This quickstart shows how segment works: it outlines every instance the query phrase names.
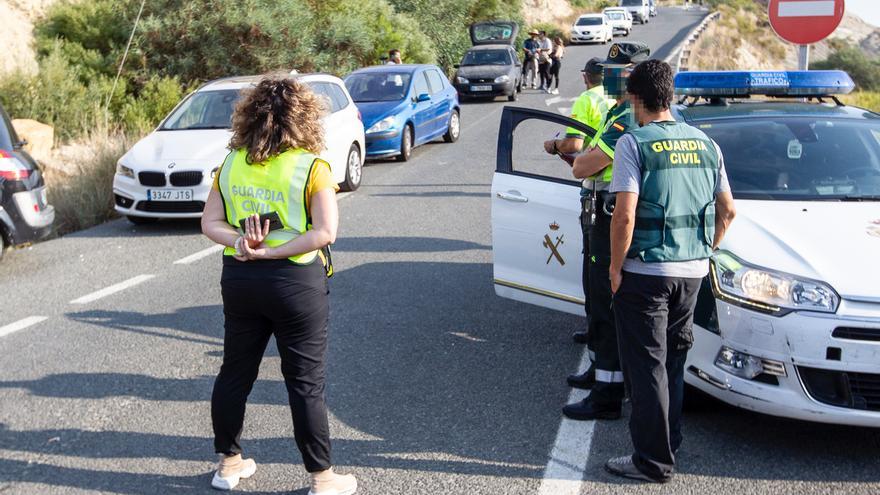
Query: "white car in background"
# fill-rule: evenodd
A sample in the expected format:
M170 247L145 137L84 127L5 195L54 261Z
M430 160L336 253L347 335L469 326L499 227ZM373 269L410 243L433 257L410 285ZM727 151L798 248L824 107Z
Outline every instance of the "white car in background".
M262 76L244 76L220 79L207 83L186 97L153 132L134 145L118 162L113 184L115 209L134 223L149 223L161 218L197 218L201 215L216 172L229 151L227 147L231 137L231 115L242 90L256 84ZM300 74L292 75L326 98L328 111L324 119L326 149L319 155L330 164L333 175L343 190L356 190L361 182L365 146L363 125L359 112L340 78L324 74Z
M628 36L632 30L633 22L632 16L627 9L618 7L610 7L603 10L603 12L612 28L613 34L621 33L625 36Z
M613 30L606 17L602 13L581 15L574 23L571 29L570 40L572 44L583 42L591 42L606 43L613 40Z

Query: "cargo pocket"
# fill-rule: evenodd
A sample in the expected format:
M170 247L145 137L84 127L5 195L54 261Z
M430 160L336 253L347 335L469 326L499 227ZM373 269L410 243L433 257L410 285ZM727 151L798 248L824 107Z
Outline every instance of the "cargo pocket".
M670 334L669 337L668 347L671 349L681 351L690 349L693 345L693 322L683 326Z

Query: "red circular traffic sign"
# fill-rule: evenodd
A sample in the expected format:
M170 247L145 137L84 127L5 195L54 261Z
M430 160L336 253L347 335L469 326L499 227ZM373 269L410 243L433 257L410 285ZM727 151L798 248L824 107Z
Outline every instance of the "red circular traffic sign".
M844 14L844 0L770 0L768 5L770 24L779 37L794 44L805 45L819 42L831 34L841 22Z

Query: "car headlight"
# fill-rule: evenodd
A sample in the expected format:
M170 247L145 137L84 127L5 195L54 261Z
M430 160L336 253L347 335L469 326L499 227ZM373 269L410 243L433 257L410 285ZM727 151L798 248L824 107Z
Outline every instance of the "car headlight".
M385 131L393 127L394 123L394 116L389 116L377 122L368 129L366 133L373 133Z
M494 82L497 83L506 83L510 81L510 77L507 75L502 75L495 78Z
M468 84L469 82L470 81L466 78L459 76L456 77L456 82L459 84Z
M748 264L726 251L718 251L713 255L710 265L710 278L715 295L724 301L758 311L779 316L794 310L802 310L832 313L836 312L840 299L832 287L825 283L806 279L769 269Z
M124 165L120 162L118 162L116 172L117 174L122 176L134 179L135 175L133 169L130 168Z

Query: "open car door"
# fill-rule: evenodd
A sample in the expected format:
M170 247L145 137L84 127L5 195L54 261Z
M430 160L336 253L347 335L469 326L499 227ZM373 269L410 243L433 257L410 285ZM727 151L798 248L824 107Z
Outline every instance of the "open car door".
M485 21L476 23L470 25L470 37L473 45L500 44L505 45L511 45L515 43L519 29L518 23L511 21Z
M492 230L494 285L497 296L508 298L579 315L585 314L582 283L583 237L580 221L580 182L572 176L570 166L558 156L547 154L543 148L543 141L566 135L571 127L591 137L594 133L592 128L561 115L538 110L508 106L503 109L499 131L496 168L492 183Z

